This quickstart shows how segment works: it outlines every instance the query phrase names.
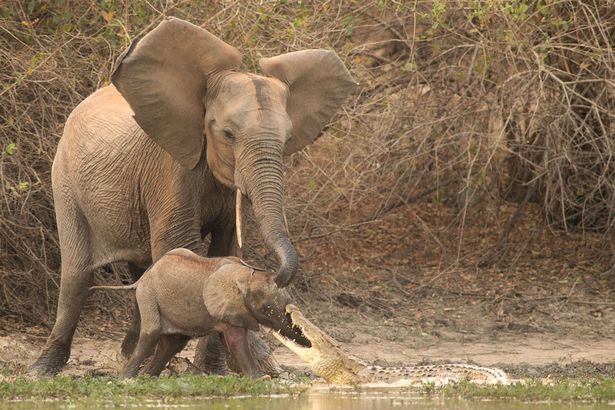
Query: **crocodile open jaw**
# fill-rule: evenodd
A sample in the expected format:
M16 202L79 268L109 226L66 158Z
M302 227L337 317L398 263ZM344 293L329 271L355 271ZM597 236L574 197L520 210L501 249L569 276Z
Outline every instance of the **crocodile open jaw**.
M315 374L319 375L329 383L344 384L371 383L400 383L404 385L414 385L424 383L434 383L438 385L465 380L473 382L490 384L499 383L506 384L511 383L506 375L501 369L481 367L474 365L460 363L394 367L369 366L344 351L336 341L303 316L300 310L295 306L291 304L286 306L286 313L290 318L294 327L298 328L311 345L310 347L303 346L275 332L272 333L279 341L305 361Z
M296 354L307 363L314 373L324 378L328 383L349 384L360 382L357 374L366 366L353 359L341 349L338 342L337 342L304 317L300 310L295 306L291 304L286 306L286 313L290 316L293 326L297 327L305 337L311 343L311 347L306 347L302 346L290 339L286 338L277 332L272 333L279 341Z

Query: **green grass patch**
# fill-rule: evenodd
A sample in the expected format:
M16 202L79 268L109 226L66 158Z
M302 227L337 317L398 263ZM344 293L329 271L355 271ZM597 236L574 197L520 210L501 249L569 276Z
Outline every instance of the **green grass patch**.
M65 376L60 376L36 380L25 378L18 378L14 380L0 382L0 400L21 400L54 399L74 401L101 401L118 402L127 399L141 399L145 400L156 399L202 397L225 397L241 395L254 396L276 394L296 394L306 389L303 385L286 385L274 380L257 380L235 376L212 376L184 375L152 378L148 377L139 377L128 381L115 377L90 377L76 378Z
M590 378L586 379L564 379L551 382L547 384L540 380L531 380L523 382L516 382L510 385L478 385L466 382L435 388L431 386L424 387L424 392L429 394L440 393L447 397L452 397L464 399L489 399L513 401L532 401L565 402L579 401L586 402L608 402L615 401L615 380L608 378Z

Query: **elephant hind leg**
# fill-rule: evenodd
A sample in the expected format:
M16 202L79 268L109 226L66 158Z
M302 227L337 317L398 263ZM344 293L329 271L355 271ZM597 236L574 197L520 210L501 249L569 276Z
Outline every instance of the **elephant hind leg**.
M160 338L161 326L159 309L152 295L146 290L138 288L136 296L141 316L141 326L138 341L130 358L124 367L122 373L124 378L130 378L137 375L139 368L146 358L152 354Z
M153 351L159 338L159 330L145 331L142 329L140 333L140 337L132 355L122 370L122 374L124 378L130 378L136 376L140 367L143 362Z
M86 299L91 278L91 271L87 271L74 269L68 270L63 268L60 290L60 297L58 303L56 320L50 335L41 354L34 364L29 369L30 373L39 374L46 374L53 375L58 373L66 363L70 357L72 341L81 311Z
M76 207L67 215L66 209L58 206L57 213L58 227L61 251L61 278L56 320L50 335L42 352L39 357L29 370L32 374L57 374L66 363L70 356L72 341L81 311L87 297L92 275L92 257L90 245L90 231L86 220Z
M121 353L124 358L129 358L133 352L139 337L141 319L138 305L135 299L134 303L132 320L121 345ZM145 270L132 263L129 263L128 268L133 282L138 280L143 274Z
M144 368L143 373L152 376L158 376L170 360L185 347L190 339L190 337L182 335L162 335L158 344L154 355L148 365Z

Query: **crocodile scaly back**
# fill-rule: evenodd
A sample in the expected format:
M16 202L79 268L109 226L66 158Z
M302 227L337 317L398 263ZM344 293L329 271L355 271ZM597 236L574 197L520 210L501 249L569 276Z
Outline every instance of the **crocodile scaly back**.
M433 383L437 385L441 385L453 382L468 381L480 384L509 384L510 380L502 369L482 367L468 364L455 363L455 364L422 365L416 366L394 367L368 366L357 374L363 383L410 384L416 384Z

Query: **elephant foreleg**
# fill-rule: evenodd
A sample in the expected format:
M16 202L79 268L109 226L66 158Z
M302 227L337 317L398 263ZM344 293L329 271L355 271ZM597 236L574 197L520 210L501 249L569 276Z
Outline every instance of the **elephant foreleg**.
M261 377L265 375L251 353L248 343L247 329L229 325L223 332L225 342L230 352L236 361L238 366L240 369L242 374L252 377Z
M227 373L226 360L226 350L224 344L223 338L221 333L216 332L200 338L197 345L193 365L202 372L209 374L225 375Z
M248 345L251 356L254 358L259 365L261 370L266 374L275 377L280 373L280 369L279 365L273 357L270 347L258 332L248 330L247 333ZM227 358L228 367L234 372L239 373L241 369L235 357L230 354Z
M243 252L240 250L236 236L235 224L230 222L229 225L211 232L211 241L208 249L207 256L210 257L234 256L241 257Z

